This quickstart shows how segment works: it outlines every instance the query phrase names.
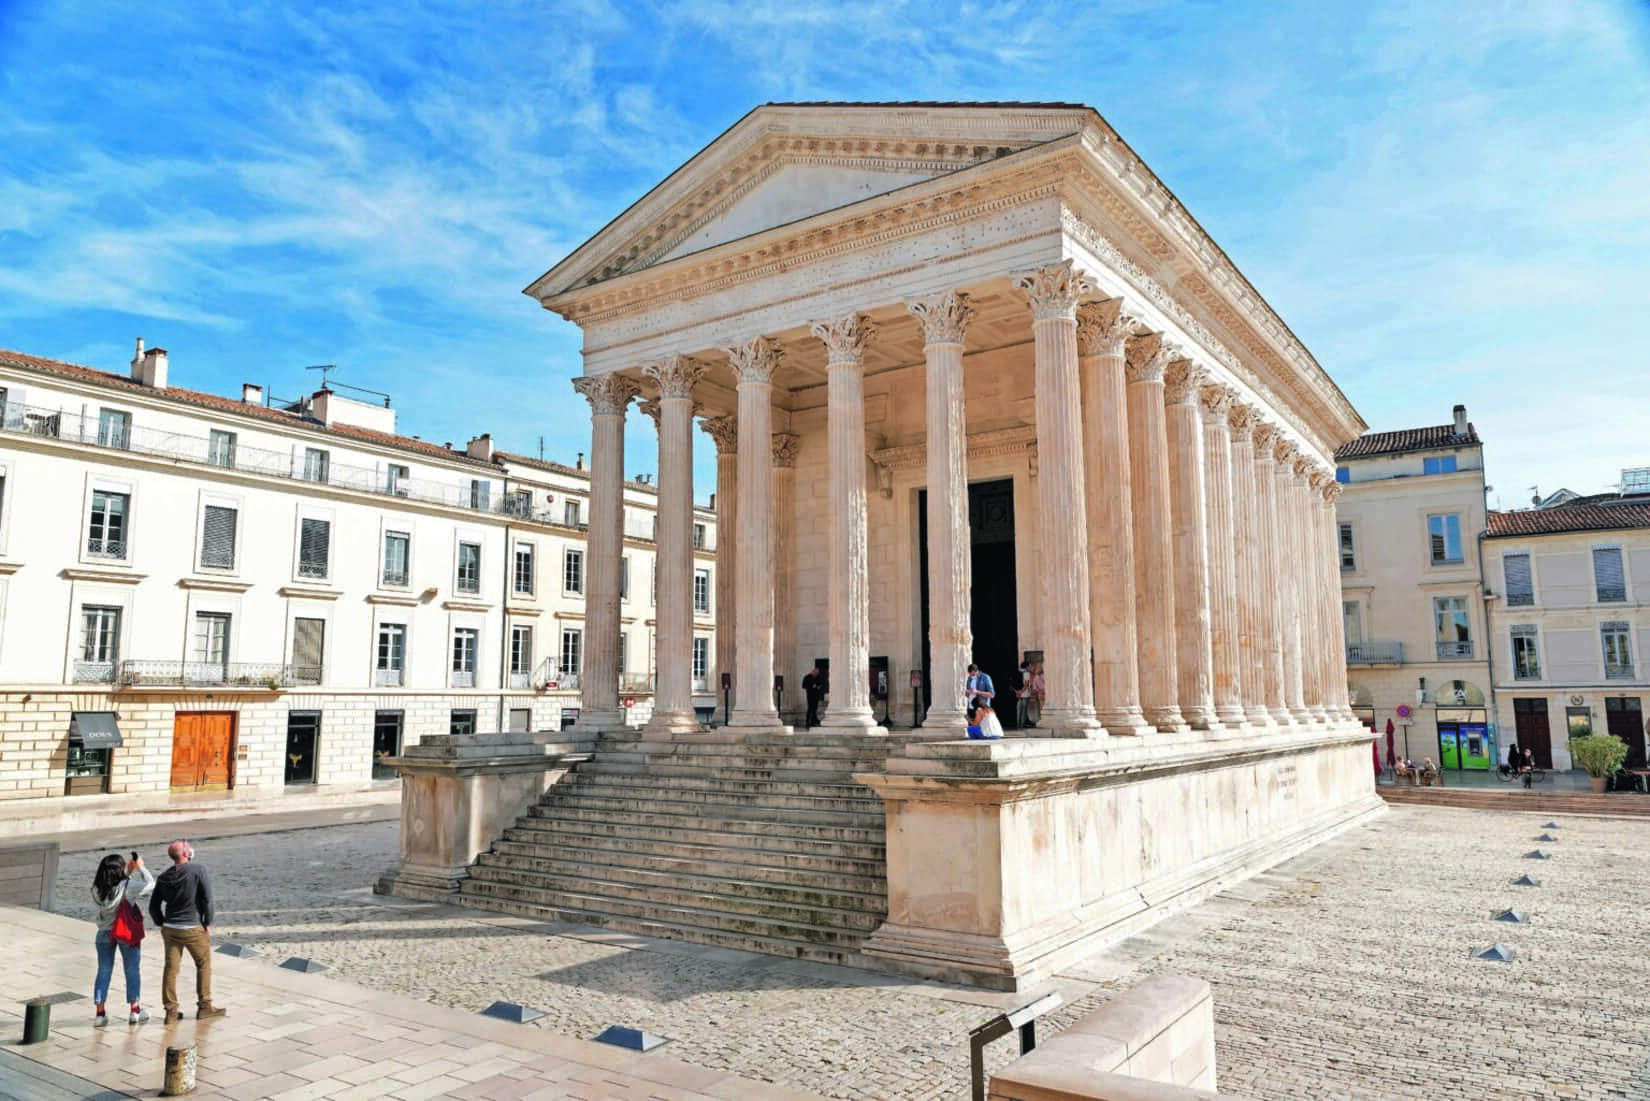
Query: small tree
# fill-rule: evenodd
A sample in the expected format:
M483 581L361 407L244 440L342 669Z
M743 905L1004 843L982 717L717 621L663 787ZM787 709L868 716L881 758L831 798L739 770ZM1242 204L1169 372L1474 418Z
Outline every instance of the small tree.
M1612 735L1593 734L1578 738L1570 742L1570 751L1573 762L1587 772L1590 777L1597 779L1611 775L1619 769L1625 760L1628 748L1625 742Z

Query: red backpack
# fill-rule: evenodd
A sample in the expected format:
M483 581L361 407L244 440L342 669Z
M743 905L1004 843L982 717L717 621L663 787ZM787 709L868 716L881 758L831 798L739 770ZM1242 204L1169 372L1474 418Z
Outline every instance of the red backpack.
M117 911L111 927L111 940L118 945L139 946L146 934L141 910L131 899L123 899Z

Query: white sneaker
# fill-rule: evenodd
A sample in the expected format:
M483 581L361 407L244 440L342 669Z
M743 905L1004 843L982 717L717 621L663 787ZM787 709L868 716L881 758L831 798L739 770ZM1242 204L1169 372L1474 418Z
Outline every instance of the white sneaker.
M108 1023L108 1016L104 1013L100 1013L96 1015L94 1022L94 1027L106 1027Z
M134 1025L139 1025L148 1022L150 1018L150 1014L147 1010L140 1007L133 1007L129 1016L129 1024Z

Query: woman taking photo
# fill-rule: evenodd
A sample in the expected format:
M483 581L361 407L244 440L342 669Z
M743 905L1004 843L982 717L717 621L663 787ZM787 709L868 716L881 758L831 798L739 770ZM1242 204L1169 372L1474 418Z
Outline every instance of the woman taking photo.
M95 1026L107 1026L106 1002L112 978L115 953L118 948L122 958L126 996L130 1006L128 1020L131 1025L143 1024L150 1016L140 1005L140 943L117 943L113 936L113 926L123 903L131 901L141 914L143 900L153 891L156 881L136 852L129 860L119 854L110 854L101 861L94 878L92 895L98 909L97 928L94 940L98 964L94 986Z

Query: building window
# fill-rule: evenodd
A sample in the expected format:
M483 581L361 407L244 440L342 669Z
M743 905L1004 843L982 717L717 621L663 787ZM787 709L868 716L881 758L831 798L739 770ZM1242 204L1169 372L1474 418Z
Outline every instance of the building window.
M322 677L326 621L316 618L296 618L294 622L291 678L295 684L317 685L322 683Z
M481 548L479 544L460 542L458 546L457 574L455 588L458 593L477 594L480 590L480 556Z
M476 734L477 724L477 711L473 709L453 709L450 713L449 734L453 736L467 736Z
M305 518L301 520L298 573L300 577L324 579L329 573L330 539L330 520Z
M564 628L562 632L559 671L562 675L577 676L580 670L582 652L582 632L578 629Z
M692 677L696 680L704 680L708 675L709 640L702 636L695 636L692 640Z
M236 456L237 437L235 433L214 429L209 432L208 464L220 467L231 468L235 466Z
M583 564L584 554L582 550L567 549L564 553L564 592L572 594L583 594Z
M572 499L564 501L564 526L576 527L580 525L582 502Z
M1350 481L1350 474L1349 467L1345 466L1337 466L1335 473L1335 479L1338 484L1348 484Z
M490 482L483 479L472 479L470 484L469 507L476 510L486 511L490 506Z
M693 527L692 544L693 548L697 550L706 548L707 526L702 523L694 523Z
M470 688L475 686L475 675L479 630L471 628L455 628L453 632L451 660L451 686L457 688Z
M385 586L404 587L408 584L409 572L410 537L407 533L387 532L384 538L382 577L381 585Z
M204 509L200 558L202 568L233 569L235 565L238 511L234 508L221 506L206 505Z
M510 687L515 688L529 687L531 674L533 669L533 632L531 626L518 625L511 628L510 645Z
M386 468L386 492L391 495L406 497L409 491L407 485L410 480L410 470L406 465L388 464Z
M1606 679L1632 679L1634 675L1630 637L1630 625L1625 622L1606 622L1600 626L1604 657L1604 671Z
M328 482L330 459L327 450L306 447L303 472L303 479L311 482L324 483Z
M706 614L710 613L710 572L705 569L697 569L694 574L693 585L693 608L696 613Z
M1514 675L1516 680L1533 680L1540 679L1541 675L1537 644L1538 640L1537 629L1534 625L1513 626L1510 630L1513 659Z
M111 681L115 679L115 668L119 660L119 644L122 609L105 606L84 606L82 610L83 634L79 660L76 664L74 675L75 681Z
M1423 459L1423 473L1429 475L1457 472L1457 457L1453 455L1429 457Z
M379 626L376 660L376 684L380 686L397 686L402 684L405 665L406 625L386 623Z
M371 777L375 780L391 780L397 778L396 770L384 761L400 756L404 716L402 711L376 711L375 715Z
M1530 606L1534 604L1533 585L1533 578L1530 555L1526 553L1509 553L1502 555L1505 597L1507 606Z
M1342 522L1338 524L1340 563L1341 571L1355 571L1357 566L1352 523Z
M87 553L94 556L121 559L127 557L127 538L130 498L128 494L94 491L87 540Z
M310 784L316 782L321 713L317 711L290 711L288 715L288 734L286 758L283 763L284 781L287 785Z
M220 683L226 678L229 648L230 615L220 613L196 613L195 624L194 660L199 667L198 672L201 680L211 683Z
M1437 655L1439 659L1470 658L1473 652L1466 597L1454 596L1434 598L1435 629L1437 644Z
M1430 559L1433 564L1457 564L1463 561L1460 534L1460 522L1458 514L1430 515L1428 521Z
M627 669L628 647L628 634L621 631L618 637L618 662L617 669L622 679Z
M513 592L519 595L532 595L534 591L534 548L532 544L517 543L514 555Z
M532 714L532 708L511 708L508 714L509 730L513 732L525 732L531 730Z
M1627 597L1621 551L1620 547L1597 547L1592 550L1596 592L1598 602L1624 602Z
M131 413L104 409L100 411L97 443L101 446L122 449L129 449L131 440Z
M1343 601L1343 624L1344 636L1349 652L1363 643L1363 634L1361 622L1361 604L1356 601Z
M621 557L621 568L619 582L619 595L621 601L628 599L628 583L630 568L630 557L626 555Z

